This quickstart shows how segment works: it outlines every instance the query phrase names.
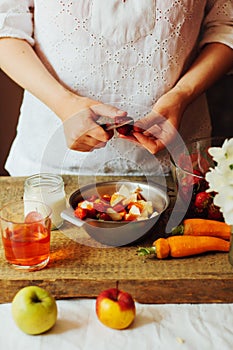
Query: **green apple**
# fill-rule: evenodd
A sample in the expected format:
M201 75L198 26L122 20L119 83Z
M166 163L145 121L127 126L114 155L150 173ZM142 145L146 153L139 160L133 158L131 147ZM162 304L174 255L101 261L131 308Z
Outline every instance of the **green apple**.
M101 292L98 296L96 300L96 313L98 318L104 325L114 329L124 329L130 326L134 319L136 314L135 302L130 294L124 291L122 291L117 288L111 288Z
M56 302L54 298L49 292L44 289L37 286L28 286L19 290L14 297L12 303L12 315L15 322L18 327L25 333L34 335L43 333L50 329L55 323L57 319L57 307Z

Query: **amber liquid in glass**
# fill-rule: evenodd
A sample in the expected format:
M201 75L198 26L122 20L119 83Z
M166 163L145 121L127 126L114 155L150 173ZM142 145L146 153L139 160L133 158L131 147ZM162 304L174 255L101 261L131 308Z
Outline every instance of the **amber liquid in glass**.
M19 225L15 224L10 228L6 228L2 238L3 243L5 250L5 256L7 261L12 264L20 266L33 266L38 265L49 259L50 247L50 228L45 227L42 223L33 223L31 224L21 224Z

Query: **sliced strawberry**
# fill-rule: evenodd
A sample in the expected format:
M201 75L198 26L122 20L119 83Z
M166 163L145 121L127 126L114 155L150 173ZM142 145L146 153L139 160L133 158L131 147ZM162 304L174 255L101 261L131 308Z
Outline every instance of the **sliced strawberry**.
M117 130L119 134L125 135L125 136L130 134L133 129L133 126L130 124L126 124L128 125L124 125L119 127L118 126L116 130Z
M125 207L121 204L115 204L117 205L113 206L113 208L116 212L120 212L125 211Z
M74 214L75 216L82 220L86 218L87 216L87 209L83 208L82 208L79 206L75 209Z
M93 206L96 211L101 212L106 212L106 211L109 206L109 205L100 201L101 202L94 202Z
M87 209L86 217L95 219L97 214L97 210L96 212L95 208L89 208L91 209Z
M99 213L98 215L97 213L99 220L108 221L112 221L112 218L106 213Z
M130 117L126 117L118 116L115 119L115 125L117 126L116 131L117 129L118 133L125 135L129 135L133 129L134 120ZM129 122L127 124L120 126L121 124ZM118 126L119 124L119 128Z

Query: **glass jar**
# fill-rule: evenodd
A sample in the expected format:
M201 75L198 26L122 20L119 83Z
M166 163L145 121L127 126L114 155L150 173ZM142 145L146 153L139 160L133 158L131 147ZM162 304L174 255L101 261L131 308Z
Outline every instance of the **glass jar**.
M38 200L43 202L47 204L52 210L52 229L58 229L63 224L63 220L60 215L62 211L66 208L66 198L64 188L64 183L62 177L58 175L54 174L44 173L36 174L29 177L25 180L24 187L24 200ZM30 208L31 212L35 208ZM29 208L26 209L29 210Z
M197 139L185 144L181 144L174 148L171 155L171 169L177 192L177 198L182 206L183 209L186 210L185 218L202 218L223 221L225 221L219 207L213 204L215 193L213 192L209 193L208 204L202 206L197 204L204 191L205 193L209 186L206 180L206 174L210 169L215 167L215 163L213 158L209 153L209 147L220 147L223 143L225 139L224 137L207 137L203 138Z

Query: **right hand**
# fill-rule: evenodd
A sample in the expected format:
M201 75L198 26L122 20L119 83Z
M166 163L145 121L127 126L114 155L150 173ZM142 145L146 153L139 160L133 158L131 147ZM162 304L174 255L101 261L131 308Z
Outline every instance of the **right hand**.
M126 116L127 112L119 110L118 108L84 97L80 97L75 95L67 106L69 107L59 115L63 122L64 131L66 139L67 145L70 149L78 151L87 152L93 151L95 149L104 147L108 141L113 135L113 131L106 132L103 128L96 123L100 116L114 118L117 116Z
M127 139L142 146L152 154L156 154L165 148L174 141L179 133L178 130L182 116L187 106L187 99L180 89L175 87L160 97L153 107L153 109L145 116L134 123L134 131L128 136L119 136L122 138Z

